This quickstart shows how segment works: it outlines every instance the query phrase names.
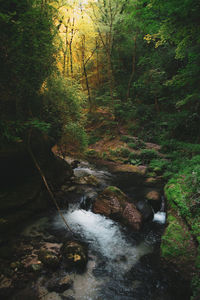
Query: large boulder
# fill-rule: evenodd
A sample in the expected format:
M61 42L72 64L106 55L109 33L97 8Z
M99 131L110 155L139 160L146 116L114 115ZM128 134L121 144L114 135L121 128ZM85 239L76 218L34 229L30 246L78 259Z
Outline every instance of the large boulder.
M120 222L125 225L130 227L136 231L140 229L142 224L142 216L133 203L128 202L128 197L119 189L117 187L109 186L101 193L99 195L95 201L93 205L93 212L101 214L112 219Z
M14 232L22 227L24 222L39 212L48 208L50 204L55 205L49 200L49 196L40 174L32 158L27 145L22 139L18 142L14 142L9 144L0 145L0 164L1 168L0 179L0 208L1 212L0 227L0 231L4 239L8 239L8 233ZM53 142L49 137L37 131L34 131L31 138L30 147L35 158L45 176L46 180L53 191L56 191L65 181L70 179L73 174L73 171L70 165L60 158L55 156L51 150Z

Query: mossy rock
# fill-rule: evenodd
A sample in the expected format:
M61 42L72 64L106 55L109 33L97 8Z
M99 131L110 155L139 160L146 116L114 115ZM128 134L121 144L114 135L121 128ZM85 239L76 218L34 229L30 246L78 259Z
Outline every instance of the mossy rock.
M62 254L64 259L67 263L68 264L68 268L70 269L74 268L80 270L80 271L84 270L87 264L88 258L87 250L85 246L77 242L73 241L69 241L65 243L64 243L61 249Z
M125 204L128 199L128 197L118 188L114 186L107 186L109 187L105 188L102 194L102 197L110 198L117 197L117 199L122 207L124 208L125 206Z
M118 188L114 186L110 186L103 190L104 191L99 194L97 198L94 202L93 205L93 209L92 207L94 213L101 214L114 220L122 223L122 224L132 228L133 230L137 231L141 228L142 222L142 217L140 213L137 209L134 204L129 202L129 198Z
M161 255L163 258L177 266L180 271L183 271L186 276L190 276L194 270L195 261L196 257L196 248L191 234L187 227L181 218L175 215L175 213L170 213L167 218L167 222L168 224L162 237L161 244Z

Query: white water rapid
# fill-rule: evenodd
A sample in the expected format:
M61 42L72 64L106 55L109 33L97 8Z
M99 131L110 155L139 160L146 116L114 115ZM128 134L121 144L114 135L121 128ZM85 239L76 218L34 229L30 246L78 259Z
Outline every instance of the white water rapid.
M98 292L102 284L109 280L108 274L113 274L113 276L123 278L123 274L129 271L138 261L142 256L152 251L152 245L147 240L133 246L126 238L120 228L119 224L105 217L98 214L94 214L93 212L79 209L73 207L64 215L67 221L74 233L79 233L86 242L89 243L89 261L86 272L81 275L77 274L73 275L74 289L66 291L65 296L74 296L76 300L92 300L99 299ZM98 281L93 274L93 271L99 262L105 264L103 265L105 275L102 274ZM57 216L54 224L57 229L64 227L61 219Z

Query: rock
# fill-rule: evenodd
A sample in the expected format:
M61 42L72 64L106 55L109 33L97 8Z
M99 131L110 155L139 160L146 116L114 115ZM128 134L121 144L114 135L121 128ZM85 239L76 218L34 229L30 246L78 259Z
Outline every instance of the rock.
M31 265L31 269L35 272L40 272L42 269L42 264L39 260L37 264L33 264Z
M65 193L70 192L72 192L76 190L76 186L68 185L64 185L61 187L61 191Z
M105 216L120 222L125 225L129 226L136 231L139 230L142 224L142 217L140 213L137 209L134 204L128 202L128 198L121 190L116 187L110 186L105 189L98 197L95 201L93 207L93 212L105 215Z
M71 276L67 275L66 276L62 278L57 280L53 279L48 286L48 290L51 292L63 293L63 292L71 287L72 287L73 281L70 277Z
M117 173L120 172L125 172L132 173L137 175L141 175L142 176L146 174L147 168L146 166L136 166L129 164L117 164L112 167L112 171Z
M154 219L153 218L153 211L151 206L148 201L142 200L144 201L140 200L142 201L138 201L136 205L137 209L139 210L142 215L142 216L145 221L150 220Z
M146 179L144 183L144 185L148 186L152 187L151 186L154 187L152 186L158 185L162 185L162 179L163 181L162 177L150 177Z
M152 206L155 212L156 212L160 209L161 205L161 197L160 193L156 190L152 190L148 192L147 192L145 196L145 197L149 202Z
M81 177L77 177L75 180L76 183L78 184L85 185L98 186L99 184L99 180L93 175L86 175L88 176Z
M77 242L73 241L69 241L62 246L62 253L64 258L68 264L69 268L79 268L77 269L82 270L84 269L86 265L88 260L87 249L81 244Z
M75 161L72 161L70 165L71 165L72 169L73 169L77 168L80 163L81 162L77 160L73 160Z
M128 199L126 195L119 189L117 187L109 186L101 193L100 193L98 197L95 201L93 205L93 212L105 215L107 217L111 217L116 219L116 217L120 217L122 214Z
M62 300L62 298L55 292L51 292L53 293L49 293L42 298L44 300Z
M130 226L136 231L138 231L141 227L142 221L142 217L140 213L132 203L128 203L125 208L123 212L122 218L123 216L123 222L129 226Z
M59 257L54 254L51 252L44 250L40 250L39 254L38 256L41 261L46 267L54 269L58 267L59 263Z
M68 188L67 192L72 192L76 190L76 186L72 186Z
M0 281L0 289L10 289L12 286L12 280L11 279L6 277L2 275L1 274Z
M46 243L40 251L39 250L38 256L39 260L47 267L54 269L58 267L60 260L60 252L61 244L51 243Z
M92 199L89 197L83 197L81 203L80 204L80 208L85 210L89 210L92 204Z

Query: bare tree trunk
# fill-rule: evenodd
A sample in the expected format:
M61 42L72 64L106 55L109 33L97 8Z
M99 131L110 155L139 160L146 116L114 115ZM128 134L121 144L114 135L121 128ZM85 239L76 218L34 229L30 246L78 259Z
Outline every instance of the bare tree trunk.
M83 72L84 74L86 85L87 90L88 94L89 108L90 113L92 108L91 96L89 83L88 78L86 67L86 65L90 58L85 62L85 37L83 34L82 39L82 50L81 48L82 58Z
M129 80L127 90L127 91L126 99L127 101L130 96L130 92L131 84L135 74L136 60L136 40L137 36L136 36L133 38L134 42L133 56L132 61L132 70Z
M100 86L100 78L99 63L99 54L97 50L96 60L97 72L97 78L98 86ZM96 38L96 48L98 48L98 42Z
M72 45L74 34L74 27L75 19L73 16L73 20L71 32L71 37L69 45L70 53L70 60L71 74L73 77L73 62L72 49Z
M69 25L65 26L65 46L63 50L63 76L65 76L66 72L66 59L68 51L67 52L68 48L68 26ZM70 17L68 20L68 25L70 21Z

